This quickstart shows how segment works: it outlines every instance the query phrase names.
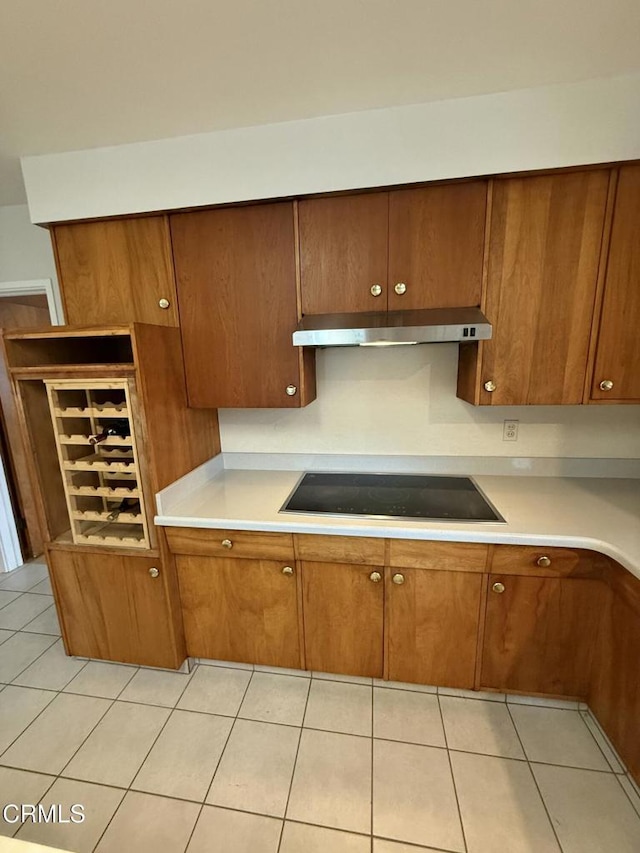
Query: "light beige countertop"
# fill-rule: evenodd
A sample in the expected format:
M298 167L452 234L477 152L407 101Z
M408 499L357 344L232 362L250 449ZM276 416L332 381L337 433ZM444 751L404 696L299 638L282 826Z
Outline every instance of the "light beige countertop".
M594 550L610 556L640 578L640 479L620 477L621 465L611 465L616 476L582 476L492 475L469 472L481 490L505 519L506 523L391 520L323 515L286 514L279 511L305 469L223 467L230 462L222 454L157 494L158 515L155 520L157 525L378 537L575 547ZM369 457L369 471L389 470L389 463L382 460L378 465ZM349 470L348 461L333 470ZM405 468L398 460L394 470ZM635 475L633 460L628 470Z

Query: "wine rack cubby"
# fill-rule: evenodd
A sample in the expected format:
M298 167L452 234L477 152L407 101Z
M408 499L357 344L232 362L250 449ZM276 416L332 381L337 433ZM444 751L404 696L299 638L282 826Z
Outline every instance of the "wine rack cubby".
M72 536L73 544L146 549L150 548L149 529L145 508L139 456L134 427L135 420L132 406L129 379L116 380L65 380L45 381Z

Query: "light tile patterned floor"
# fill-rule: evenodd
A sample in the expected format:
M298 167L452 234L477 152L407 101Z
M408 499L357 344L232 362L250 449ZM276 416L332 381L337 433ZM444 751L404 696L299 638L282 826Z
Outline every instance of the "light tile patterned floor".
M85 804L87 817L83 824L0 823L0 833L84 853L184 853L418 853L429 850L476 853L636 853L640 850L640 795L589 712L576 704L435 688L257 667L202 663L189 674L66 658L62 649L45 568L35 562L0 580L0 800L4 803Z

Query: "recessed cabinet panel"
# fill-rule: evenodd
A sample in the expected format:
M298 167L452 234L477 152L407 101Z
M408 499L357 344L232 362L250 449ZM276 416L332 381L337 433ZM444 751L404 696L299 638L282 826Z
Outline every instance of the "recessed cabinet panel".
M458 392L471 401L494 405L557 404L578 404L582 402L609 181L608 169L551 175L494 180L485 314L493 325L493 339L481 344L481 367L473 381L464 373L474 368L473 359L462 358ZM475 399L470 386L480 383Z
M164 215L138 218L56 225L51 228L67 324L75 325L100 325L140 322L160 325L179 326L168 223Z
M489 579L481 679L481 687L534 694L538 693L571 697L586 697L588 693L592 655L600 617L603 588L600 581L585 579L524 577L492 574Z
M473 689L474 683L483 581L482 574L464 572L400 568L387 571L388 621L388 676L391 680L469 689Z
M389 262L388 309L394 310L480 306L481 293L487 189L487 181L474 181L413 189L393 191L389 193Z
M225 208L170 216L177 281L189 405L196 407L300 407L314 399L313 352L304 353L292 345L292 335L297 323L296 273L293 202Z
M171 597L164 568L158 558L118 555L81 549L67 551L51 548L46 552L54 589L56 603L68 654L78 656L167 668L178 668L184 660L183 640L174 636Z
M278 561L208 557L180 556L176 558L188 656L294 668L301 668L298 619L297 575L294 563L287 564Z
M299 203L302 314L342 313L370 311L386 311L387 305L388 192L315 199L302 199Z
M303 561L300 565L302 569L304 625L306 665L310 670L381 678L383 673L383 617L384 595L383 568L379 567L326 562L320 563Z
M615 203L602 309L591 393L592 399L600 401L640 401L640 261L640 165L630 165L620 168Z

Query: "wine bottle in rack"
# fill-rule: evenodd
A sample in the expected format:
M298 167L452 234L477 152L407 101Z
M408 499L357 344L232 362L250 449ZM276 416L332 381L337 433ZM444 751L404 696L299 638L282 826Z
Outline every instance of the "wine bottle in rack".
M115 522L122 512L132 513L140 510L140 503L138 499L132 498L124 498L118 506L111 511L107 517L107 522Z
M115 436L119 436L125 438L130 436L130 427L128 419L114 419L108 424L102 424L100 433L93 434L88 436L89 444L96 445L103 442L110 437Z

